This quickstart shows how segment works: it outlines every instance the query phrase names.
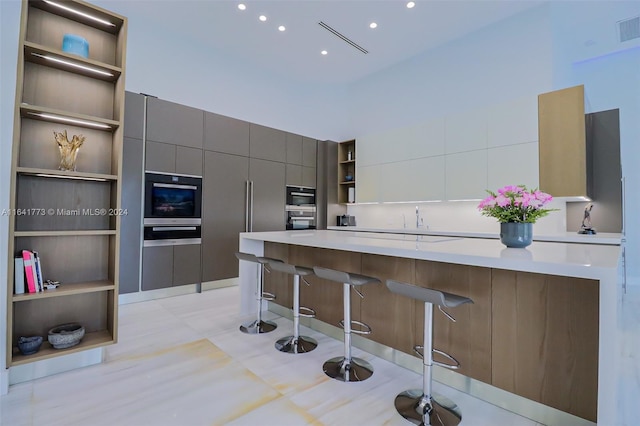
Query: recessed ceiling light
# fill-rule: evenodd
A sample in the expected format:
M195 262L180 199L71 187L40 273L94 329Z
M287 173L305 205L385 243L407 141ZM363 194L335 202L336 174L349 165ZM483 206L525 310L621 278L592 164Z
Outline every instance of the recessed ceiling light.
M260 15L259 18L260 21L265 22L267 19L268 18L264 15Z
M238 4L238 9L243 11L246 10L246 5L242 3Z
M282 32L284 32L286 30L285 26L282 25L278 27L278 30Z
M370 23L369 27L373 29L375 29L377 27L377 23L375 22L371 22L373 23Z
M411 1L407 3L406 6L406 7L410 9L414 7L415 6L415 2Z
M326 55L329 53L325 50L322 50L321 53L322 55Z

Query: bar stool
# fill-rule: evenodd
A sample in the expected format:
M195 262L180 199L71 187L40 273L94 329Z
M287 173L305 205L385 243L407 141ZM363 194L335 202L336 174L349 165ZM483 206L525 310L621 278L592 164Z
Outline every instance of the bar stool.
M344 329L344 356L336 357L326 361L323 365L323 370L329 377L346 382L356 382L365 380L373 374L373 366L365 360L351 356L351 333L360 334L371 334L371 327L359 321L351 320L350 298L350 291L352 287L360 297L364 298L361 292L356 289L356 286L360 286L368 284L380 283L379 279L373 277L318 267L313 268L316 277L336 282L343 283L343 301L344 319L338 323ZM364 330L352 330L352 324L360 326Z
M456 307L468 303L474 303L471 299L453 294L416 286L391 280L387 280L386 284L391 292L422 301L425 303L423 354L419 352L420 346L415 346L414 351L423 357L423 388L408 390L398 394L395 400L395 406L399 414L416 425L458 425L462 418L461 412L454 402L445 397L432 392L432 369L434 364L445 368L454 369L459 368L460 363L450 355L433 348L433 306L437 305L439 310L449 319L455 322L454 318L442 309L442 307ZM450 359L454 364L441 363L433 360L433 352Z
M271 332L277 328L277 324L270 321L262 321L262 301L265 300L270 301L275 299L275 295L263 291L264 272L269 261L278 260L264 257L259 257L252 254L240 252L236 252L235 256L240 260L256 263L257 265L257 275L256 298L258 302L257 319L249 323L242 324L240 327L240 331L249 334L261 334Z
M300 317L307 317L311 318L315 317L315 311L310 308L300 306L300 277L308 286L309 284L303 277L313 274L313 270L309 268L293 265L279 261L270 261L269 264L272 270L278 271L293 275L293 324L294 332L292 336L288 336L280 339L275 343L275 348L282 352L295 354L309 352L313 350L317 347L317 341L310 337L299 335L299 325Z

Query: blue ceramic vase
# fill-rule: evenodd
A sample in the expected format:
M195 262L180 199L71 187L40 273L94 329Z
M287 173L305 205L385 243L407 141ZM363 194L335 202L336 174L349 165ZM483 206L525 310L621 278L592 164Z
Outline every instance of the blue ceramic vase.
M525 223L509 222L507 223L501 223L500 236L501 242L508 247L517 248L523 248L529 246L532 241L532 223Z

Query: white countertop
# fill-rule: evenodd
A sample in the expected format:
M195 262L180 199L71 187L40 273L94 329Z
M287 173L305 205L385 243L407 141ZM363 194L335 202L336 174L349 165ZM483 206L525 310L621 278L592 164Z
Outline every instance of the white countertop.
M367 232L398 234L445 236L452 236L470 238L482 238L499 239L499 233L459 231L450 231L425 229L403 228L372 228L353 226L327 226L328 230ZM570 232L555 234L545 234L537 235L534 230L533 241L559 242L593 244L597 244L620 245L622 240L622 234L618 233L600 233L593 235L584 235L574 232Z
M432 235L415 235L348 231L344 230L300 230L295 231L260 232L256 233L241 233L239 238L244 239L349 251L478 266L556 275L609 280L614 278L617 270L621 249L618 245L589 244L534 241L529 247L522 249L506 248L498 239L468 238Z

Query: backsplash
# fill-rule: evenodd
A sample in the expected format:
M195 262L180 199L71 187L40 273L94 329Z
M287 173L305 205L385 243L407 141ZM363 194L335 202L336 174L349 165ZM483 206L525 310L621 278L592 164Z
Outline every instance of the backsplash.
M355 204L347 206L347 213L356 217L357 227L391 229L417 229L416 205L419 209L420 229L436 231L477 232L499 233L499 226L495 219L482 216L477 209L479 201L434 202L412 203ZM547 216L537 221L533 231L539 235L547 235L562 234L566 232L566 203L564 199L554 199L547 207L558 209Z

